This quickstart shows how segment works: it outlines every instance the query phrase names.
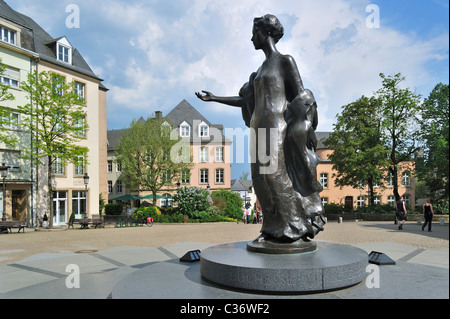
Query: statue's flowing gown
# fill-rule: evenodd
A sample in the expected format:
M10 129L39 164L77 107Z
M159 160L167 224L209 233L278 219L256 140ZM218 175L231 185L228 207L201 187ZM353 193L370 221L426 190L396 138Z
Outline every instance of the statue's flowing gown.
M314 134L317 124L317 107L311 91L301 88L296 96L292 96L284 77L282 64L284 56L279 54L273 58L264 62L257 72L251 75L249 81L242 88L239 93L246 102L246 107L242 108L242 114L247 126L251 127L251 147L256 147L256 151L252 152L252 162L251 166L253 186L263 212L263 222L261 233L266 238L270 238L285 242L290 242L300 239L313 238L322 228L324 221L322 217L323 209L319 193L322 189L317 179L316 167L319 160L315 152L317 142Z

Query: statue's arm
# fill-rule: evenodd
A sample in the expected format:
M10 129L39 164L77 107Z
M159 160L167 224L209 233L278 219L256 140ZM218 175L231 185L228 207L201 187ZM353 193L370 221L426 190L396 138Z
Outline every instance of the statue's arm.
M198 92L195 93L197 97L203 101L208 102L216 102L232 106L239 107L245 107L245 101L243 97L239 96L225 97L221 97L213 95L211 92L205 91L201 91L205 94L203 95Z
M289 101L291 101L301 93L304 89L303 83L295 61L291 56L285 54L282 65L285 83L286 91L286 95Z

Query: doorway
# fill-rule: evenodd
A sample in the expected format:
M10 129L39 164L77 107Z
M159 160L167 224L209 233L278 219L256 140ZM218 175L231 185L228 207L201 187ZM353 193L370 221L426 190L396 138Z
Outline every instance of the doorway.
M67 222L67 192L63 191L54 191L53 194L53 225L65 225Z
M12 193L12 220L21 221L22 221L26 220L27 206L27 202L26 198L27 192L24 190L13 190Z

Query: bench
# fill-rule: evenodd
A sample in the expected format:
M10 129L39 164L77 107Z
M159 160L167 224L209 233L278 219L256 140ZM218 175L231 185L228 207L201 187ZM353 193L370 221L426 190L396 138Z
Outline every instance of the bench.
M78 224L80 225L80 229L88 229L89 227L89 225L94 225L96 229L99 225L103 225L103 221L100 219L89 219L85 218L83 219L70 219L68 223L68 228L72 227L73 228L74 228L74 224Z
M9 230L9 232L12 232L12 228L18 228L18 232L20 232L22 229L23 234L26 226L26 223L22 221L0 221L0 231L7 230Z

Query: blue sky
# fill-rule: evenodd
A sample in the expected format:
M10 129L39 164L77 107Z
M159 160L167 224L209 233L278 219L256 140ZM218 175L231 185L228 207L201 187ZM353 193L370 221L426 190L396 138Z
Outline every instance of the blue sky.
M219 95L237 95L241 86L263 61L263 52L255 51L250 41L253 17L274 13L285 27L285 35L277 45L280 52L292 55L296 61L305 86L313 91L318 103L319 119L318 131L330 131L342 106L364 95L369 96L381 86L379 73L392 74L400 72L406 77L405 86L426 97L438 82L449 83L449 0L380 0L376 1L354 0L153 0L77 0L6 0L11 7L31 17L55 38L64 35L81 53L110 90L108 94L108 130L128 127L132 119L149 116L159 110L166 114L182 100L186 99L213 123L223 124L225 128L245 128L239 110L219 104L202 102L195 97L194 91L207 90ZM69 4L76 4L80 10L80 28L67 28L66 20L70 13L65 11ZM249 171L248 164L232 163L232 178L238 178L243 171ZM374 26L376 11L366 9L371 5L376 5L379 13L379 25Z

